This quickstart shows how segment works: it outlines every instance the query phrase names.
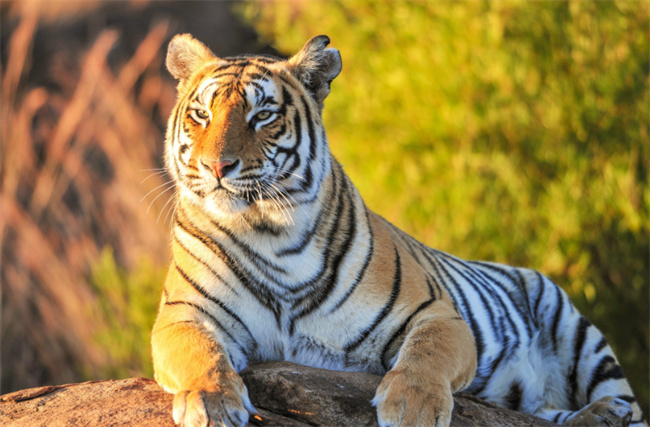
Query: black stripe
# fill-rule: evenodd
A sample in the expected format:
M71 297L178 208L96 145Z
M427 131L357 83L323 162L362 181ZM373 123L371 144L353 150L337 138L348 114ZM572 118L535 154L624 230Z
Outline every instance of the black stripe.
M520 334L518 326L522 324L527 327L527 332L529 332L528 324L526 320L526 316L522 309L513 298L513 296L507 288L502 284L500 279L507 275L504 269L501 269L491 265L489 269L494 272L499 272L501 277L497 279L489 275L480 267L488 267L487 263L482 263L458 261L462 266L466 267L467 280L472 281L470 276L486 291L494 304L501 308L501 320L505 319L508 323L509 327L503 325L499 330L506 338L509 330L518 338L514 343L514 347L508 350L514 350L519 346L520 342L519 338ZM511 302L515 309L514 312L506 305L506 301ZM519 321L513 318L513 314L519 314ZM498 294L499 289L504 294ZM459 274L463 274L459 269ZM532 331L529 335L532 337Z
M283 257L291 255L295 255L303 252L303 251L311 241L315 235L318 228L322 226L322 222L326 212L326 209L321 209L311 229L305 232L300 236L300 240L294 245L281 250L275 253L277 257Z
M422 303L406 320L387 342L382 351L381 358L382 367L387 371L390 367L386 355L390 348L390 347L395 340L404 333L409 323L415 315L426 308L434 302L437 298L431 282L433 279L430 275L425 276L430 298L430 299ZM440 287L436 284L439 292L441 292ZM465 321L462 317L459 317L460 320ZM440 293L438 297L442 297L442 293Z
M631 404L636 402L636 398L630 395L620 395L618 396L614 396L617 398L625 401Z
M429 285L429 279L433 281L435 286L435 288L431 289L432 295L439 299L443 297L443 290L441 286L433 277L428 275L427 278L427 282ZM454 306L455 311L459 314L461 314L458 306L456 302L453 298L450 298ZM436 294L436 290L437 292L437 297Z
M237 342L233 336L218 320L218 319L211 314L199 305L191 302L185 301L169 301L164 304L168 306L179 305L184 305L192 307L200 312L204 315L209 318L210 322L216 327L227 335L229 339L238 345L244 354L248 356L248 352L246 350L241 344ZM192 322L196 323L200 325L200 323L195 321L190 320L184 322ZM184 323L182 322L175 322L178 323Z
M232 258L227 253L221 245L216 241L195 228L189 220L181 221L181 215L184 215L184 210L181 208L177 210L177 216L176 225L186 233L200 241L219 258L237 277L242 284L258 301L263 306L273 312L279 326L280 322L280 308L273 298L270 291L262 282L258 281L244 269Z
M597 353L607 346L607 342L604 336L603 336L600 341L597 345L594 350L594 353Z
M184 102L179 103L179 106L175 112L176 113L174 119L173 124L175 132L173 140L168 142L171 144L170 150L174 148L173 147L174 143L182 143L180 137L182 125L183 120L182 119L183 113L181 112L185 110L187 103L186 99ZM175 170L175 175L179 180L182 174L178 163L182 163L178 151L175 151L176 155L174 156L173 163Z
M302 95L300 98L303 103L304 107L306 111L306 120L308 128L308 134L310 142L309 151L310 152L309 157L309 161L313 161L316 160L316 138L314 130L314 125L312 121L312 113L308 103Z
M395 255L395 274L394 274L392 290L388 301L380 312L376 317L372 324L367 328L353 341L344 346L344 351L347 353L354 351L369 335L389 313L397 299L401 286L401 259L397 247L394 247Z
M364 260L364 264L357 274L354 282L350 286L346 293L329 312L330 314L338 310L348 299L356 289L364 275L369 265L374 253L374 234L371 226L370 225L369 213L367 208L365 208L366 218L366 224L368 224L368 230L369 234L368 239L370 246Z
M301 93L305 91L304 90L302 86L296 79L291 76L293 78L289 79L286 77L291 75L287 73L281 73L275 75L276 77L296 91Z
M294 112L293 122L295 135L294 141L294 145L290 147L280 147L274 142L266 141L268 145L276 146L273 157L266 156L281 173L277 178L279 180L285 179L290 176L295 170L299 168L302 163L297 151L302 141L301 116L298 108ZM284 114L288 105L293 105L293 98L283 85L282 90L283 104L280 114ZM278 154L285 154L284 162L279 166L276 161ZM273 136L276 141L282 133L286 132L285 125ZM289 161L293 162L290 167L286 166ZM291 194L291 190L286 192Z
M475 292L478 296L481 303L485 311L489 313L490 329L502 338L504 333L503 329L499 327L497 321L498 317L494 310L495 308L492 303L497 301L498 298L491 289L483 287L464 274L465 271L461 269L453 263L460 263L461 267L464 267L463 263L459 260L450 256L444 257L439 256L437 259L441 267L444 262L448 269L453 271L461 277ZM446 271L449 282L442 282L447 283L451 282L457 289L463 287L454 279L453 279L450 273ZM441 252L440 251L438 255L447 255ZM489 295L490 300L486 299Z
M487 381L504 360L508 360L510 356L514 354L513 350L520 345L519 339L511 340L508 331L514 332L517 338L519 335L515 323L511 317L502 297L494 291L494 281L487 281L484 274L471 267L471 263L468 263L443 252L431 248L431 252L438 254L438 261L446 263L449 268L453 270L463 278L465 283L473 288L479 297L484 309L489 313L491 328L497 335L500 340L498 343L502 345L500 353L487 367L480 363L477 372L478 381L472 382L473 388L467 392L476 394L482 391L487 385ZM501 308L498 316L492 309ZM457 283L449 274L449 279L458 287ZM495 286L505 292L500 286ZM503 322L508 322L508 326ZM470 323L470 327L475 326ZM479 352L479 362L481 356ZM485 298L489 297L489 301Z
M277 131L273 134L269 136L269 141L264 141L268 143L273 143L279 139L280 137L286 133L287 128L286 123L282 122ZM268 125L269 124L265 125L268 126Z
M243 242L237 239L234 233L218 224L216 221L212 220L211 223L213 227L227 236L231 240L234 245L244 252L248 260L254 263L256 268L261 271L265 271L265 269L269 269L281 274L287 274L287 270L274 264L263 257L256 252L249 246ZM263 267L258 264L262 263Z
M430 306L435 300L435 298L432 298L422 303L413 313L412 312L397 330L396 330L388 341L384 346L381 357L382 366L387 372L391 367L388 363L387 357L387 353L392 345L405 331L413 318L419 313L423 310Z
M249 66L253 66L257 67L261 69L267 69L258 63L261 63L267 64L271 64L280 61L280 59L269 55L267 56L262 56L258 54L243 54L239 55L222 58L230 64L230 65L244 67Z
M571 371L569 374L568 379L569 385L571 389L569 397L572 408L578 408L584 405L577 403L578 384L577 380L578 368L581 358L582 351L586 340L587 330L592 324L584 317L580 318L575 334L573 354L573 363Z
M603 382L613 379L623 379L624 377L622 369L617 363L614 357L607 355L602 358L592 373L591 380L587 389L587 398L590 403L592 400L591 396L596 387ZM611 368L607 369L609 365Z
M256 95L259 93L263 96L267 94L264 91L264 87L256 81L247 81L244 86L249 86L255 88ZM259 97L256 96L256 103L257 101L259 104ZM263 80L267 81L266 79Z
M214 74L210 77L216 81L220 79L225 77L229 77L240 78L242 74L242 70L235 70L237 71L227 72L224 71L222 72ZM234 89L234 84L219 85L219 90L224 90L230 94ZM230 87L226 91L226 86Z
M545 283L544 276L540 273L536 271L535 273L537 274L538 280L538 287L539 291L534 304L534 308L533 311L536 324L537 326L537 319L539 316L539 307L545 288Z
M230 68L237 68L241 66L241 63L233 62L228 62L224 64L216 67L212 70L213 75L209 78L218 78L219 75Z
M179 265L175 263L176 269L183 279L208 300L216 304L235 320L240 324L250 337L253 344L253 351L258 348L258 344L253 335L245 323L230 309L222 301L210 294L202 287L197 283L189 277L187 273L181 269Z
M201 259L182 243L178 237L174 235L174 240L184 251L198 262L208 269L220 282L231 290L236 296L240 296L239 292L226 281L212 266L208 265L208 263Z
M256 83L256 81L270 82L269 81L269 77L270 77L274 76L269 74L265 72L259 73L261 72L249 71L248 71L246 75L242 77L246 79L246 84L252 83ZM265 68L268 72L269 70Z
M328 273L324 275L318 275L316 279L316 283L325 283L324 287L317 296L312 295L308 295L308 305L290 319L289 328L290 335L293 334L296 321L310 313L320 306L331 293L338 281L340 265L345 256L349 251L356 236L357 230L355 205L348 188L348 181L345 175L341 175L341 188L338 192L339 195L338 202L335 206L329 206L328 209L335 217L335 224L329 232L326 240L328 243L328 249L325 253L325 261L324 265L328 267ZM337 235L343 235L345 238L340 249L332 247L332 243ZM347 223L349 230L343 230L340 224L345 216L350 219ZM346 196L347 208L336 209L343 204L344 195ZM297 301L293 308L294 310L303 301ZM329 262L333 252L335 254L332 262Z
M513 410L518 410L520 409L523 391L521 387L521 383L518 381L514 381L511 385L508 393L506 397L507 407Z
M556 293L556 308L555 313L553 317L553 322L551 330L551 334L553 345L553 350L557 355L558 349L558 343L559 325L562 314L564 307L564 301L558 286L554 286Z
M509 334L503 334L502 348L498 355L490 365L488 369L489 373L488 378L490 378L500 365L502 361L507 360L514 355L514 353L511 349ZM501 328L505 329L502 323L504 319L501 319ZM505 357L509 355L510 357Z
M484 268L498 274L499 278L507 280L515 287L520 290L520 294L510 292L506 289L504 289L513 304L520 315L520 317L526 327L526 331L530 339L533 335L532 325L533 317L530 306L528 291L525 280L519 269L513 269L509 267L482 262L477 264ZM499 284L500 280L496 280L497 287ZM514 297L519 296L521 299Z
M481 369L485 345L485 339L481 327L475 317L472 310L468 310L469 304L464 291L454 279L445 271L447 281L442 272L443 268L439 261L434 256L434 252L423 252L434 272L438 278L437 282L445 284L451 282L454 286L454 291L458 294L457 298L451 291L448 286L445 286L454 303L462 308L464 318L472 330L476 346L477 358L477 363L476 380L472 382L472 389L466 391L476 394L474 390L482 390L486 385L489 377L483 373Z

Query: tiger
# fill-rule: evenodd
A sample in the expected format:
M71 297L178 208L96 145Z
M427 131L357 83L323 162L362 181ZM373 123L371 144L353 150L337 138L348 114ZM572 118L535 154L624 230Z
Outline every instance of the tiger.
M333 80L342 70L341 55L326 35L312 37L298 53L287 59L264 55L244 55L222 58L187 33L172 38L166 56L166 67L177 82L177 101L169 119L165 139L164 164L178 191L170 236L172 255L151 339L155 378L165 391L173 394L173 420L181 426L244 426L255 411L239 372L250 364L281 360L329 370L366 372L383 376L373 400L379 426L449 426L453 412L453 393L463 390L502 407L518 410L563 425L647 425L610 346L597 328L577 312L564 291L537 271L489 262L465 261L421 243L369 209L341 165L331 154L321 114Z

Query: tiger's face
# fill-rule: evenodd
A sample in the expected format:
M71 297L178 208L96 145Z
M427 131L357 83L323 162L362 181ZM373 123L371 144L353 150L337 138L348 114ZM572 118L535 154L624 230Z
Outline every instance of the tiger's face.
M168 123L165 165L176 182L180 196L218 219L225 220L244 214L249 221L283 223L291 222L290 215L294 204L302 203L316 194L329 166L329 152L321 120L321 109L331 81L341 69L339 52L325 47L329 41L325 36L316 37L308 42L300 53L287 61L265 56L245 56L221 59L215 56L202 44L188 35L176 36L170 44L167 60L168 69L179 81L177 103Z

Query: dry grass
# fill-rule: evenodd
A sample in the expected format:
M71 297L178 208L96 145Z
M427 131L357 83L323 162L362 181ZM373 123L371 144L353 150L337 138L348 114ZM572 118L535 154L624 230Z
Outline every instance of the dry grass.
M77 382L83 375L91 375L107 362L108 354L94 343L93 334L106 323L97 307L97 297L87 282L91 267L105 247L112 247L121 265L132 267L145 257L161 264L167 260L167 230L170 191L163 194L165 178L158 170L163 141L162 124L174 101L174 86L162 76L161 62L170 27L164 20L152 27L135 52L127 55L127 61L116 70L110 67L107 58L122 36L115 30L103 30L86 51L68 51L61 39L62 48L49 62L50 68L46 70L50 84L45 87L34 87L24 78L31 66L30 60L39 20L38 10L18 10L20 22L7 41L7 61L3 64L1 101L2 175L0 214L0 238L2 242L2 316L1 331L2 391L49 383Z
M234 17L229 2L185 2L78 0L62 1L40 0L0 2L2 70L0 109L1 167L0 205L1 281L0 345L1 392L45 384L73 382L110 375L128 359L146 356L148 344L141 329L143 322L134 322L125 310L139 311L144 302L155 304L159 297L158 291L146 293L160 281L159 269L164 269L168 261L168 230L174 203L169 202L173 191L161 169L165 122L175 100L174 82L164 69L163 58L167 43L175 33L190 32L211 45L216 53L225 56L243 52L274 53L268 46L260 46L255 32ZM117 295L130 306L118 307L110 297ZM126 363L128 374L143 375L131 369L144 363ZM140 348L139 354L129 354L130 345ZM104 271L114 264L119 271ZM116 263L104 256L113 253ZM97 281L97 271L105 275Z

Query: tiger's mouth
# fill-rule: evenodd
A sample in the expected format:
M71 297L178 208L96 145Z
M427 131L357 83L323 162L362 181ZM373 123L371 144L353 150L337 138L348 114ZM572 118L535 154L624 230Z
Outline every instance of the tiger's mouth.
M219 179L213 184L211 189L206 192L208 194L225 194L231 197L238 197L242 195L242 191L235 186L228 182L224 179Z
M245 213L251 209L255 209L262 212L281 211L285 212L293 208L289 197L284 190L280 188L269 179L249 180L245 182L237 182L240 180L226 179L221 179L216 181L197 186L192 183L184 183L181 187L186 191L182 191L192 203L200 207L206 208L210 211L224 215L232 215Z
M238 223L242 221L251 224L277 226L285 226L294 224L294 213L298 203L291 190L301 178L292 176L296 174L279 174L276 169L266 170L261 168L254 170L250 169L244 176L237 174L230 176L215 176L215 174L199 173L191 169L184 170L177 181L181 196L194 206L208 214L212 219L224 224Z

